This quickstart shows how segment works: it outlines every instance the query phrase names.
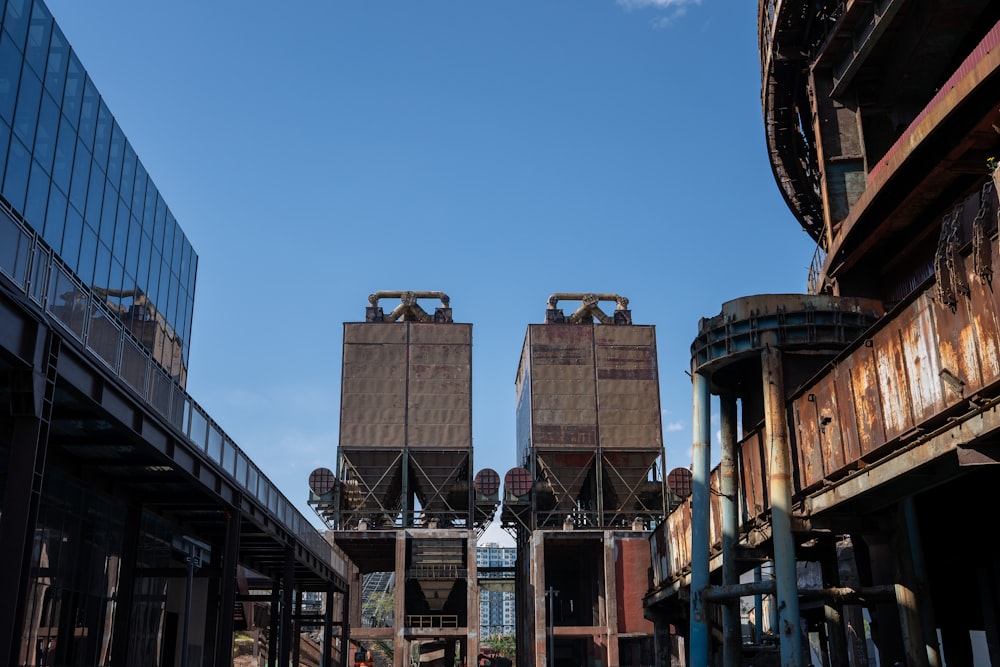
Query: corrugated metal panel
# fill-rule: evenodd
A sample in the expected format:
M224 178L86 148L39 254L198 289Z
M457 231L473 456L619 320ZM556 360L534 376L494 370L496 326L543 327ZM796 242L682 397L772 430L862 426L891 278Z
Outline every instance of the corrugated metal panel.
M373 344L383 344L388 343L405 344L407 332L407 323L344 323L344 344L364 343Z
M850 380L851 395L852 399L851 404L856 421L860 453L863 456L872 452L886 440L878 391L878 378L870 347L860 349L846 360L845 364Z
M798 458L800 488L809 488L823 480L823 455L816 401L809 398L816 399L814 394L799 397L792 405L792 414L794 422L796 450Z
M643 346L655 348L655 327L651 325L631 325L629 326L595 326L594 337L595 343L599 346L603 345L632 346Z
M837 424L843 452L845 466L860 460L862 453L857 419L853 409L853 384L849 366L841 364L834 369L833 374L835 381L835 392L837 399L837 412L833 417Z
M366 446L376 448L471 448L471 325L447 323L378 323L346 323L341 406L341 446Z
M879 433L866 452L872 451L887 439L892 439L910 430L913 425L913 418L910 407L910 387L904 368L906 357L898 330L894 327L887 327L876 333L872 339L872 355L866 357L866 362L875 364L872 370L877 375L877 390L872 399L881 402L880 415L884 433Z
M689 498L667 517L667 526L668 532L667 537L670 548L669 579L678 576L685 571L690 569L692 532L691 509L691 502Z
M769 508L766 492L766 465L763 444L766 433L763 427L752 432L746 436L739 446L740 463L742 474L740 478L743 496L745 500L747 513L752 518L760 515Z
M915 420L920 423L940 412L944 409L944 387L940 375L941 368L936 346L937 337L933 319L928 307L928 294L918 299L894 321L894 325L899 327L903 348L906 376L910 389L911 404L913 408Z
M997 294L996 290L989 289L982 281L974 279L970 281L971 291L971 314L975 337L978 344L974 345L979 361L981 388L992 384L1000 379L1000 329L997 322L994 298ZM994 253L993 266L1000 266L1000 260L996 259L997 244L992 244Z
M410 344L424 344L422 343L468 346L472 344L472 324L450 324L412 322L408 323L410 328L409 333Z

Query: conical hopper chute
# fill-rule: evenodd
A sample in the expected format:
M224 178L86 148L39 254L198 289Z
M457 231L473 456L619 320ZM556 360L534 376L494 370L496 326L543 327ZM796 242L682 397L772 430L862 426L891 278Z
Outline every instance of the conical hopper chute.
M411 487L419 504L424 524L441 527L452 525L457 521L464 522L470 511L469 460L469 453L465 451L444 452L416 450L410 449L409 454Z
M664 482L661 466L661 453L656 451L638 452L605 451L602 455L602 477L603 497L606 525L635 525L636 519L644 523L655 520L664 515Z
M341 449L341 482L339 490L340 511L342 528L354 528L362 521L370 528L395 526L401 507L402 475L402 453L397 451L372 449L359 451Z

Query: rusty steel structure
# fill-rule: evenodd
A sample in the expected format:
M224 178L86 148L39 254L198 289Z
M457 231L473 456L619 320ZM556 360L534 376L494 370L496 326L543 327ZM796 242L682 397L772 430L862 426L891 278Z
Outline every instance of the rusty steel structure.
M517 402L517 452L519 465L505 474L502 524L516 536L519 551L515 583L519 664L603 664L608 665L647 664L652 658L652 624L642 617L637 601L647 586L649 528L663 517L666 496L655 335L653 326L633 325L627 299L615 294L556 293L548 298L544 324L529 324L515 383ZM580 305L567 316L558 304L569 299ZM614 310L607 314L600 303L614 302Z
M694 426L691 497L669 514L651 536L653 584L644 601L645 614L656 626L658 665L789 665L1000 665L1000 581L994 556L980 544L989 534L988 512L1000 477L1000 302L992 278L999 261L997 170L1000 139L1000 3L979 0L945 3L928 0L824 0L820 2L761 0L759 7L762 101L768 148L777 184L800 224L818 242L806 295L757 295L726 302L718 316L701 320L692 348ZM713 394L719 397L722 451L713 456L709 428Z
M479 650L479 590L476 563L476 539L493 518L499 499L500 475L486 468L473 477L471 390L472 324L454 323L448 295L442 292L383 291L370 294L364 322L344 323L342 387L337 472L321 467L310 475L310 503L331 529L332 537L352 561L351 589L362 592L364 576L384 572L396 581L390 612L374 613L360 594L353 597L349 616L351 640L359 650L369 650L379 641L394 646L394 666L409 665L410 655L422 655L422 664L450 664L459 659L470 665ZM429 313L418 303L422 299L438 299L441 305ZM389 314L379 305L382 299L400 299Z

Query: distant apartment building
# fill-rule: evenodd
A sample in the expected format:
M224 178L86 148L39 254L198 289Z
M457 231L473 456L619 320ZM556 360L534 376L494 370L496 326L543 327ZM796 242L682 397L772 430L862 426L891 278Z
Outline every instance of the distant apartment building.
M515 594L513 588L514 569L516 561L516 547L503 547L495 543L488 543L477 548L477 569L482 574L486 574L491 581L498 582L498 586L481 585L479 594L480 602L480 636L484 639L491 635L498 634L513 635L515 631ZM502 580L510 578L510 585L505 587ZM486 568L502 568L507 571L491 571Z

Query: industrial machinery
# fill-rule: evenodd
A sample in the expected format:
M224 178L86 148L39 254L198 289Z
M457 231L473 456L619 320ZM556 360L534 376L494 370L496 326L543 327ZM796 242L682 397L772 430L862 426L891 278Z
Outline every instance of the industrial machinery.
M518 467L506 473L502 524L516 535L520 551L516 576L519 658L535 664L641 664L652 655L652 628L633 604L644 594L649 560L648 531L665 513L663 451L655 327L633 324L627 298L614 294L556 293L548 298L544 324L529 324L516 377ZM561 301L579 301L579 306L567 316L559 306ZM600 303L614 302L614 311L606 313Z

